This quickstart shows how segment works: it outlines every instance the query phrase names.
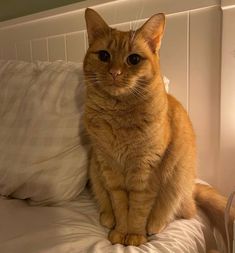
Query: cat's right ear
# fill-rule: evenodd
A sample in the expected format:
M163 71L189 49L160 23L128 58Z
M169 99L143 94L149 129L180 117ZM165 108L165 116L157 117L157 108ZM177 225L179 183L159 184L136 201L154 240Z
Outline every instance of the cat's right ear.
M85 12L85 16L86 24L87 28L88 38L89 45L91 45L97 37L99 37L103 35L109 31L110 29L109 27L99 14L95 11L93 9L87 8Z

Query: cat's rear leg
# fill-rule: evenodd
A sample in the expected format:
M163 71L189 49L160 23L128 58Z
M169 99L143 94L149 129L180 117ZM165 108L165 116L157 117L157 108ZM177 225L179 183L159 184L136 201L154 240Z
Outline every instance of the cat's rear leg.
M183 200L182 200L179 208L176 215L176 218L189 219L193 218L196 214L196 207L195 202L192 196L183 198Z
M161 197L163 198L156 199L155 203L148 219L147 227L147 231L148 235L156 234L162 231L165 227L169 223L176 218L180 218L189 219L194 217L196 213L196 206L194 200L191 196L184 197L181 201L176 197L176 198L171 200L171 203L167 203L166 200L167 198ZM172 212L176 207L176 213ZM168 197L169 200L169 195Z
M111 201L108 193L104 187L98 174L97 167L98 166L99 166L94 157L92 157L91 162L89 174L91 182L91 187L94 194L96 200L99 206L100 212L100 224L110 229L114 227L115 225L115 220L113 212L112 207Z

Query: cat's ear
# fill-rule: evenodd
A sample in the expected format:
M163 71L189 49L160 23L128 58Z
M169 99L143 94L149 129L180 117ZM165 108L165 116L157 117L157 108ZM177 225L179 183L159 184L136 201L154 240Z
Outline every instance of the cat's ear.
M107 33L110 29L109 27L98 13L92 9L88 8L87 8L85 12L85 16L86 24L87 28L88 38L89 45L91 45L95 39L99 36L101 36L105 33Z
M162 37L163 37L165 25L165 16L163 13L159 13L154 15L144 23L142 27L141 27L137 30L137 34L141 34L141 35L149 45L153 52L155 52L160 49Z

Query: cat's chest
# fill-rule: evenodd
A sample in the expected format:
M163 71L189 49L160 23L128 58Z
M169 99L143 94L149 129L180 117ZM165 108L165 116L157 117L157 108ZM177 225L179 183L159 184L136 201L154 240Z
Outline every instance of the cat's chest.
M121 146L129 145L133 140L142 136L144 132L140 133L140 127L138 123L131 120L129 115L122 116L122 117L114 115L100 115L98 114L88 117L88 126L90 134L94 140L103 146L106 146L112 150L118 148Z
M101 151L112 159L119 164L123 166L132 158L142 157L147 150L157 152L158 149L162 149L161 141L156 138L156 134L153 136L155 125L150 123L149 117L145 117L141 115L131 114L126 113L124 114L102 114L96 113L88 115L88 131L90 135L93 142Z

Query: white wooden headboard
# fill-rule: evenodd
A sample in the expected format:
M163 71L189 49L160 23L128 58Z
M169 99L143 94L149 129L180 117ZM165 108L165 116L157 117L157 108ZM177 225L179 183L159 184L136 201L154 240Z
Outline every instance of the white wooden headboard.
M167 14L167 25L161 53L162 72L170 79L170 93L174 94L183 104L191 117L197 135L198 145L198 165L199 177L218 187L225 192L231 189L226 187L220 181L219 173L220 129L220 96L221 32L221 21L222 13L220 0L199 0L195 1L183 0L179 1L171 0L116 0L111 1L88 0L82 2L21 18L0 23L0 59L14 59L28 61L53 61L58 59L67 61L82 62L87 46L84 16L84 7L92 7L100 13L109 24L124 30L137 27L147 18L156 13L163 12Z

